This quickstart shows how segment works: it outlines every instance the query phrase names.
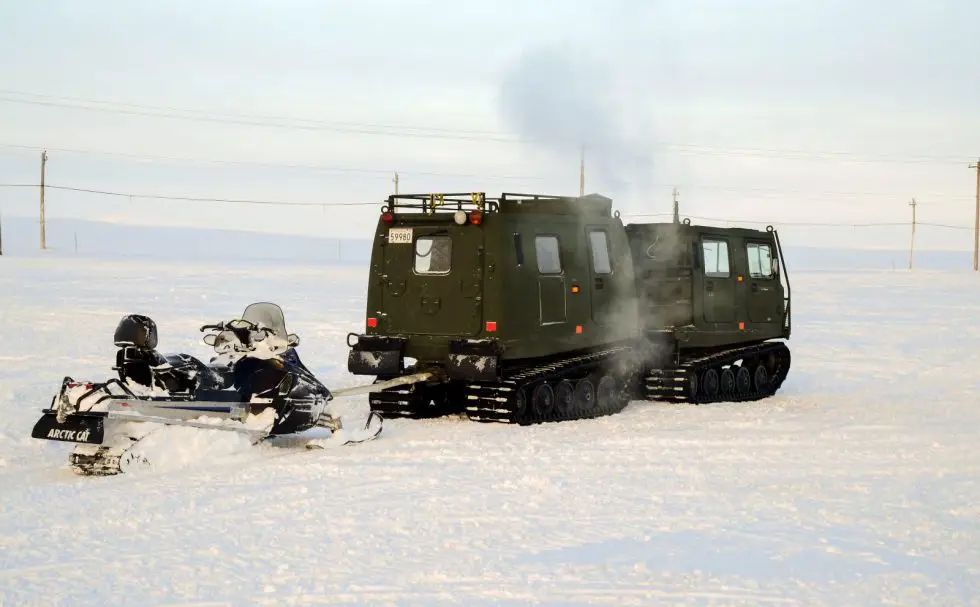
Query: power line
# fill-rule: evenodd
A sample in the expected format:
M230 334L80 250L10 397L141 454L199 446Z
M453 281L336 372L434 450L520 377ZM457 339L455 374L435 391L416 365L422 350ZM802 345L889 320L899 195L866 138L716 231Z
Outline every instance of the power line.
M275 200L257 200L199 197L153 194L130 193L115 191L45 184L43 188L48 189L135 199L149 199L194 202L234 203L243 204L289 206L316 207L361 206L380 206L381 202L295 202ZM39 187L39 184L0 184L0 187Z
M453 140L490 141L506 143L533 143L538 140L486 131L393 125L387 124L346 122L330 122L316 119L278 117L250 114L234 114L160 106L155 106L81 98L44 95L0 89L0 102L13 103L173 119L290 129L343 132L353 134ZM961 162L964 157L951 155L902 157L884 154L872 154L835 150L812 150L742 147L728 148L698 144L682 144L664 141L650 141L651 144L674 149L683 154L721 155L755 157L790 160L814 159L907 164L931 164ZM8 95L29 97L33 99L19 99Z
M259 200L201 197L138 193L131 193L116 191L45 184L45 189L49 189L133 199L167 200L172 201L203 202L304 207L345 207L378 206L381 202L296 202L276 200ZM792 226L807 227L834 227L853 228L907 226L905 222L841 222L837 223L827 222L777 221L774 220L759 221L736 218L723 218L689 215L688 218L736 225L741 224ZM961 230L972 230L972 227L937 223L919 222L916 225ZM672 213L622 213L627 217L653 217L670 216ZM39 184L6 184L0 183L0 187L39 187Z
M275 122L266 120L202 115L183 115L158 111L89 106L52 101L26 100L0 96L0 102L17 103L31 105L113 113L114 114L141 116L214 123L232 124L242 126L252 126L313 131L326 131L365 135L390 136L430 139L489 141L520 143L521 141L513 138L489 135L457 135L435 132L413 132L409 130L385 130L380 127L361 127L308 123Z
M228 112L220 112L187 108L141 104L76 97L49 95L0 89L0 94L47 99L111 106L117 106L165 112L196 114L244 119L263 120L282 122L301 122L331 126L339 126L365 128L380 128L400 130L405 130L499 136L499 132L478 130L406 125L397 125L381 123L369 123L346 121L329 121L309 118L276 116L272 115Z
M156 160L183 163L206 164L219 164L241 166L293 169L328 172L355 173L367 173L383 175L385 179L392 173L392 169L384 168L347 167L317 165L231 160L166 156L70 148L55 148L47 146L33 146L0 142L0 147L30 150L47 150L53 152L87 155L100 155L135 159ZM481 175L469 173L436 172L428 171L411 171L398 171L403 174L423 176L456 177L519 180L543 180L549 178L540 176L514 175Z
M361 173L376 175L378 179L388 179L394 170L386 168L348 167L249 161L221 159L181 157L73 148L57 148L0 142L0 147L38 151L44 150L61 153L117 157L136 160L140 159L203 165L208 164L302 170L318 172ZM683 189L759 193L777 195L801 195L811 197L870 197L895 198L903 197L901 193L862 191L827 191L731 186L726 185L689 183L680 185ZM561 178L538 175L506 175L400 170L398 174L405 175L524 181L557 180ZM938 193L925 194L931 200L927 204L933 204L942 201L973 201L973 196L961 196ZM670 187L668 183L651 183L652 187Z

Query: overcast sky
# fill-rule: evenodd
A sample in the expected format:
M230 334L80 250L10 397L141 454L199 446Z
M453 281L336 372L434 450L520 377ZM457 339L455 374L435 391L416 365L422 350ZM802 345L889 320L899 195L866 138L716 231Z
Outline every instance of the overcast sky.
M848 244L907 247L908 227L840 228L789 226L793 222L908 222L912 196L919 200L919 221L972 227L975 175L966 166L980 155L980 3L968 0L783 0L561 1L282 1L250 2L170 0L166 2L27 0L0 3L0 183L36 183L39 147L49 148L48 183L128 193L315 203L381 202L393 189L392 172L400 171L400 191L513 191L578 194L579 145L586 145L586 189L611 196L621 213L669 213L672 186L679 187L682 215L784 224L785 237L807 245L841 238ZM49 190L49 216L349 236L370 234L379 207L289 207L143 200ZM922 247L972 248L972 231L921 226L917 236ZM37 190L1 187L0 210L5 215L36 214Z

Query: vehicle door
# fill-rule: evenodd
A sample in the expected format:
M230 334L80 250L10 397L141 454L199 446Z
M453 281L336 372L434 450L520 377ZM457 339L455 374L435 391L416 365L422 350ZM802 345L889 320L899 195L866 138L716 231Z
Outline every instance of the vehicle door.
M561 243L558 234L535 234L535 249L538 277L539 321L541 325L557 324L566 322L567 312L566 303L566 282L561 253Z
M484 232L481 225L470 224L462 226L453 225L394 227L390 229L384 256L386 282L383 300L387 326L395 333L441 335L475 335L481 330Z
M703 303L703 315L706 322L719 323L734 322L736 311L736 277L731 261L731 250L729 238L709 234L701 235L701 254L704 296Z
M783 294L782 286L779 279L777 263L772 243L761 240L745 240L745 254L747 258L748 278L748 287L746 295L749 320L756 323L766 323L781 322L782 318Z
M589 248L591 283L590 287L591 297L591 315L593 320L598 323L614 323L615 319L609 317L613 314L612 305L616 299L615 285L612 280L613 267L612 269L609 236L606 228L599 226L586 227L586 234Z

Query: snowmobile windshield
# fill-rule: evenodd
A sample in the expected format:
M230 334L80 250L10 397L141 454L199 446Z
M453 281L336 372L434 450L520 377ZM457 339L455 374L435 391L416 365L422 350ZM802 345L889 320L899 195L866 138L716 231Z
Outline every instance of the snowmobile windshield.
M255 324L261 324L273 331L276 335L284 340L287 339L287 334L283 311L278 305L266 302L250 304L245 310L243 314L242 319Z

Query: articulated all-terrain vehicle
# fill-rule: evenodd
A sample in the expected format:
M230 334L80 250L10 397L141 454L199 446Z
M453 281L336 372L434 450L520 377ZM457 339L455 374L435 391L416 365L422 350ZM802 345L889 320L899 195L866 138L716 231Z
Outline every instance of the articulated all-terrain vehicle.
M364 333L348 335L350 373L374 376L376 384L414 373L426 380L392 387L390 382L368 395L372 410L386 417L432 417L463 412L472 420L527 424L594 417L619 412L633 399L703 402L757 400L777 391L789 369L790 310L789 286L777 233L771 227L764 231L673 223L623 224L610 199L595 194L581 197L506 194L492 200L481 193L390 196L382 207L373 243Z

